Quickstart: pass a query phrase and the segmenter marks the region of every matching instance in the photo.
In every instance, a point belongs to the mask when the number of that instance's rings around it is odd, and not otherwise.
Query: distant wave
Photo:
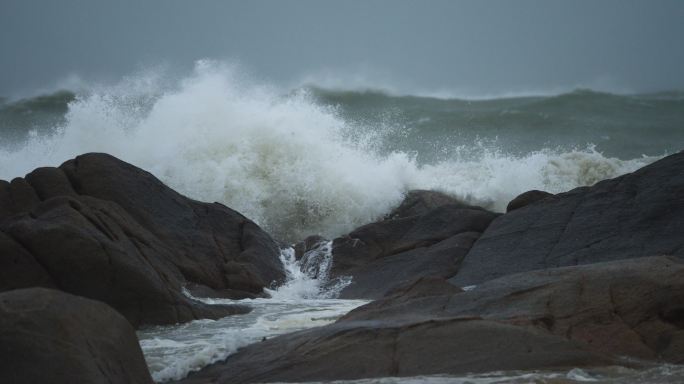
[[[296,240],[312,233],[332,237],[382,216],[400,201],[406,191],[417,188],[436,189],[502,211],[509,200],[525,190],[538,189],[559,192],[629,172],[655,160],[660,156],[619,158],[605,155],[592,146],[548,147],[531,125],[534,149],[516,151],[501,139],[489,141],[461,135],[452,119],[463,101],[438,101],[365,92],[346,92],[304,89],[287,93],[272,86],[254,83],[221,66],[202,61],[193,72],[170,87],[143,81],[138,85],[101,88],[79,96],[66,92],[4,105],[2,111],[37,111],[44,107],[63,117],[43,134],[27,135],[19,146],[0,149],[0,178],[10,178],[22,175],[38,166],[56,165],[76,155],[89,151],[107,152],[152,172],[172,187],[196,199],[221,202],[242,212],[283,240]],[[577,92],[552,98],[514,99],[518,108],[543,103],[554,105],[564,98],[604,98],[603,94]],[[494,114],[486,111],[493,103],[511,103],[504,100],[477,103],[474,109],[487,112],[479,117],[494,128],[515,114],[501,115],[501,105],[496,106]],[[374,106],[386,111],[399,110],[398,115],[379,116]],[[427,119],[424,130],[416,121]],[[437,124],[444,118],[448,124]]]
[[[317,94],[356,96],[367,95],[380,96],[390,98],[408,98],[431,99],[446,101],[486,101],[506,99],[533,98],[552,98],[568,96],[579,96],[606,95],[620,97],[629,97],[680,100],[684,98],[684,90],[672,90],[644,93],[622,92],[612,92],[579,87],[562,90],[534,90],[493,93],[463,93],[448,91],[425,91],[405,92],[383,87],[353,87],[349,88],[321,86],[313,82],[301,84],[297,89],[307,89]]]
[[[64,90],[53,93],[15,101],[0,98],[0,130],[2,141],[4,148],[8,145],[27,138],[29,134],[39,132],[44,133],[65,122],[64,117],[68,110],[68,104],[75,100],[76,96],[73,92]]]

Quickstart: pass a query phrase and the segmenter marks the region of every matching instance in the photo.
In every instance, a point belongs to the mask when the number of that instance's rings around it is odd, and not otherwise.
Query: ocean
[[[233,69],[201,62],[192,73],[173,79],[153,74],[132,75],[111,86],[95,85],[76,91],[61,91],[25,99],[0,101],[0,178],[12,179],[40,166],[55,166],[83,152],[107,152],[149,171],[180,192],[199,200],[222,202],[246,215],[283,241],[296,241],[314,233],[331,238],[379,218],[399,202],[409,189],[436,189],[500,212],[515,195],[534,188],[557,193],[630,172],[680,148],[684,142],[684,91],[637,95],[619,95],[582,90],[556,95],[475,99],[441,98],[391,94],[376,90],[333,90],[308,85],[284,88],[246,78]]]
[[[684,142],[684,91],[643,94],[614,94],[581,89],[559,94],[475,98],[401,94],[375,89],[330,89],[311,84],[284,87],[249,78],[230,68],[201,61],[190,74],[174,78],[152,73],[132,75],[114,84],[99,84],[20,99],[0,98],[0,179],[22,176],[38,166],[55,166],[84,152],[107,152],[149,171],[180,193],[202,201],[218,201],[244,214],[286,244],[317,234],[331,239],[384,216],[412,189],[435,189],[496,211],[503,211],[510,200],[526,190],[537,189],[557,193],[625,174],[682,149]],[[271,292],[272,298],[239,301],[255,308],[252,313],[219,320],[202,320],[171,327],[160,327],[139,331],[141,344],[155,381],[176,379],[235,352],[239,347],[279,334],[329,323],[365,301],[335,299],[335,291],[344,281],[329,282],[324,267],[304,272],[286,248],[282,257],[290,278],[285,285]],[[509,372],[475,376],[402,379],[404,383],[427,382],[499,383],[504,382],[631,382],[642,378],[665,383],[684,376],[681,366],[658,366],[646,371],[621,370],[552,372]],[[319,263],[332,263],[329,253],[316,256]]]

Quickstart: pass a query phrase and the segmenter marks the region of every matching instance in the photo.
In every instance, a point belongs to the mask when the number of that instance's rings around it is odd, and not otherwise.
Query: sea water
[[[383,216],[399,203],[410,189],[435,189],[496,211],[504,211],[508,202],[518,194],[533,188],[558,193],[631,172],[682,148],[684,141],[684,93],[678,91],[654,94],[620,95],[581,90],[560,94],[493,97],[484,100],[461,97],[398,94],[376,89],[325,89],[309,83],[286,89],[245,76],[240,70],[223,63],[200,60],[191,73],[178,77],[155,71],[134,74],[112,84],[89,84],[81,89],[61,91],[20,100],[0,99],[0,179],[12,179],[40,166],[55,166],[84,152],[107,152],[146,170],[180,192],[199,201],[217,201],[243,213],[281,241],[293,243],[315,233],[331,239]],[[335,299],[349,279],[329,280],[327,274],[333,262],[326,244],[298,262],[290,249],[283,250],[282,261],[289,278],[283,286],[267,292],[271,298],[233,301],[194,298],[209,303],[234,303],[252,306],[252,313],[215,320],[200,320],[176,326],[148,328],[137,333],[155,381],[176,379],[235,353],[240,347],[285,333],[330,323],[365,301]],[[554,372],[499,372],[477,375],[362,380],[357,383],[457,383],[598,382],[613,383],[644,382],[659,383],[684,382],[684,375],[680,366],[661,365],[643,370],[616,368]]]

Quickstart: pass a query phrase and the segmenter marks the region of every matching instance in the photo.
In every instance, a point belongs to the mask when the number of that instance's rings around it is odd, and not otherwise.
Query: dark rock
[[[307,252],[317,248],[323,243],[330,241],[319,235],[312,235],[314,236],[309,236],[302,241],[295,244],[294,246],[295,256],[296,260],[299,260]]]
[[[387,216],[388,219],[396,219],[425,214],[435,208],[445,205],[457,205],[463,208],[472,208],[453,197],[437,191],[427,190],[411,190],[406,195],[402,203],[389,214]]]
[[[653,360],[663,360],[678,364],[684,361],[684,262],[677,258],[660,256],[528,272],[506,276],[483,283],[472,290],[461,293],[445,289],[442,295],[435,294],[435,288],[427,295],[401,295],[391,296],[356,309],[345,316],[344,321],[406,320],[475,317],[527,327],[535,327],[555,335],[586,344],[589,348],[599,353]]]
[[[372,299],[382,297],[387,291],[423,276],[434,276],[449,277],[454,275],[461,261],[479,235],[497,215],[479,208],[466,208],[458,204],[450,204],[435,208],[423,214],[373,223],[360,227],[346,236],[333,240],[333,276],[353,276],[352,283],[342,291],[341,298],[359,298]]]
[[[424,276],[410,283],[396,288],[388,292],[384,298],[376,302],[380,303],[389,301],[393,303],[411,300],[419,298],[437,296],[442,296],[464,292],[462,288],[453,285],[443,278],[435,276]]]
[[[652,257],[638,259],[529,272],[504,277],[487,282],[471,290],[463,291],[444,280],[425,278],[395,291],[387,297],[356,309],[334,324],[278,337],[242,349],[223,362],[208,367],[180,382],[186,384],[225,382],[238,383],[312,381],[440,374],[459,374],[511,370],[555,369],[609,365],[635,365],[633,361],[624,361],[623,356],[676,363],[684,362],[684,265],[679,259],[668,257]]]
[[[341,292],[340,298],[353,298],[376,299],[418,278],[426,276],[436,276],[444,278],[448,278],[454,275],[458,269],[459,264],[479,235],[479,232],[462,232],[446,239],[430,247],[422,247],[373,260],[368,263],[344,272],[336,272],[336,276],[353,276],[352,283]],[[335,254],[334,266],[339,258]]]
[[[589,351],[581,345],[535,330],[496,322],[474,319],[453,319],[417,322],[409,324],[391,323],[382,326],[350,322],[343,322],[320,328],[277,337],[246,347],[222,363],[208,367],[179,382],[184,384],[276,382],[298,382],[340,380],[396,376],[411,376],[435,374],[459,374],[518,369],[534,369],[605,365],[612,363],[609,358]]]
[[[7,214],[16,214],[22,212],[28,211],[40,201],[36,193],[24,178],[16,178],[6,185],[7,190],[4,194],[7,200],[0,205],[4,207],[3,211],[7,212]]]
[[[60,168],[40,168],[23,178],[0,184],[0,265],[7,267],[0,273],[0,289],[36,286],[56,287],[67,292],[106,302],[119,311],[134,325],[175,323],[200,318],[216,318],[247,311],[246,307],[224,306],[210,306],[187,298],[181,293],[185,284],[197,284],[236,298],[257,296],[274,281],[284,277],[276,243],[255,224],[236,212],[222,205],[196,202],[174,192],[148,173],[107,155],[101,154],[88,154],[67,162]],[[18,191],[27,196],[19,199]]]
[[[166,257],[179,268],[187,280],[216,288],[233,288],[225,275],[223,264],[229,261],[238,263],[248,270],[251,264],[265,286],[276,280],[284,279],[284,274],[279,257],[279,248],[273,239],[255,224],[240,214],[218,203],[209,204],[188,199],[169,188],[151,174],[106,154],[86,154],[64,163],[61,167],[78,193],[117,203],[139,223],[150,230],[157,238],[176,251]]]
[[[471,285],[511,273],[548,268],[665,254],[684,258],[684,152],[665,158],[630,174],[597,183],[592,187],[583,187],[542,200],[506,214],[494,220],[469,252],[452,282],[459,285]]]
[[[44,288],[32,288],[0,293],[0,382],[18,384],[51,383],[55,384],[96,383],[126,384],[131,383],[153,383],[133,328],[124,317],[103,303]]]
[[[0,273],[0,292],[22,288],[37,287],[55,288],[55,283],[48,273],[28,251],[10,237],[0,231]]]
[[[25,176],[25,180],[30,184],[37,195],[41,200],[45,200],[51,197],[62,196],[76,196],[77,194],[73,189],[65,173],[60,168],[45,167],[38,168]]]
[[[27,286],[36,279],[31,275],[46,272],[50,282],[61,290],[106,302],[119,311],[134,325],[175,323],[203,317],[216,318],[235,313],[244,313],[247,308],[224,306],[209,306],[188,299],[180,293],[184,277],[165,257],[171,250],[138,224],[114,203],[83,196],[78,200],[68,197],[55,197],[42,202],[29,214],[15,216],[0,227],[15,243],[6,244],[11,251],[19,243],[25,252],[21,264],[12,265],[6,273],[22,279],[23,286]],[[30,263],[30,274],[19,269],[20,265]]]
[[[536,190],[530,190],[519,195],[508,203],[507,207],[506,212],[510,212],[516,209],[521,208],[530,204],[554,195],[548,192]]]

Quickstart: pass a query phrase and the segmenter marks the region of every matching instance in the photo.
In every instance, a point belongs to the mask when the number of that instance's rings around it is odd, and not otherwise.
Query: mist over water
[[[406,191],[417,188],[442,190],[475,204],[501,211],[514,196],[531,188],[560,192],[635,170],[674,150],[682,134],[679,128],[684,120],[681,95],[651,95],[649,99],[583,92],[553,97],[521,98],[475,101],[393,96],[379,92],[321,90],[314,87],[282,89],[252,80],[234,68],[217,62],[199,61],[193,72],[179,79],[152,72],[128,77],[115,86],[94,86],[73,96],[65,93],[45,98],[43,105],[8,103],[1,106],[2,142],[0,146],[0,179],[21,176],[38,166],[55,166],[83,152],[107,152],[149,171],[173,188],[197,200],[221,202],[249,217],[282,240],[295,241],[313,233],[332,237],[379,218],[400,202]],[[659,116],[651,126],[635,124],[629,103],[641,104],[643,119]],[[41,110],[49,117],[17,121],[17,114],[34,115]],[[650,128],[659,132],[652,141],[642,134]],[[619,148],[635,142],[640,145],[623,152],[612,149]],[[599,113],[583,108],[600,102]],[[58,105],[67,105],[63,114]]]

